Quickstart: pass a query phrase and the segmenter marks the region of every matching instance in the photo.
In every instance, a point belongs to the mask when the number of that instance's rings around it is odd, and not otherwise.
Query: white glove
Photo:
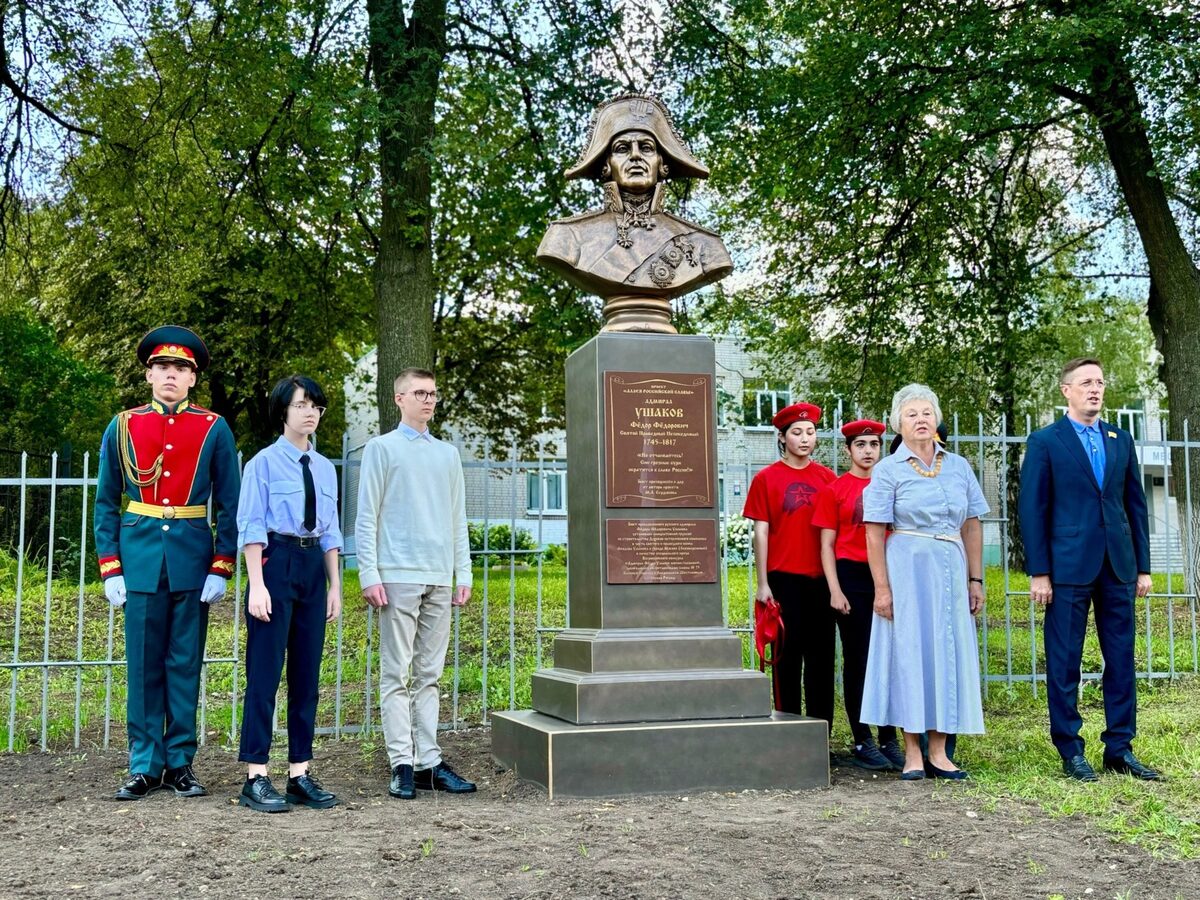
[[[126,603],[126,591],[125,580],[122,575],[117,575],[104,580],[104,587],[106,598],[113,608],[120,608]]]
[[[200,601],[206,603],[213,603],[223,599],[227,586],[227,579],[219,575],[209,573],[207,576],[201,594]]]

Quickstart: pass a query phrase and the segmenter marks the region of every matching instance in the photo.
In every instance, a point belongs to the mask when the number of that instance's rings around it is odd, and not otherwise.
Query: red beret
[[[886,429],[885,424],[871,420],[858,420],[846,424],[842,426],[841,431],[844,437],[848,439],[866,435],[881,436],[885,433]]]
[[[784,431],[797,421],[809,421],[815,425],[820,422],[821,408],[815,405],[807,403],[797,403],[786,407],[778,412],[772,419],[773,424],[779,431]]]

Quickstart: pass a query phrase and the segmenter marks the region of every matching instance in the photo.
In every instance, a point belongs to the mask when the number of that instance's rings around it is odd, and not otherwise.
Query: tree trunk
[[[1171,210],[1163,184],[1157,174],[1140,101],[1127,64],[1115,46],[1093,67],[1092,87],[1097,104],[1096,114],[1108,153],[1146,254],[1151,281],[1147,314],[1163,361],[1159,375],[1167,390],[1169,409],[1169,435],[1172,440],[1182,440],[1185,421],[1193,431],[1200,428],[1200,359],[1200,272],[1188,253]],[[1177,500],[1186,537],[1186,519],[1190,516],[1193,546],[1184,550],[1189,587],[1196,590],[1196,544],[1200,544],[1200,526],[1195,505],[1200,504],[1200,465],[1191,466],[1190,495],[1194,503],[1189,511],[1186,504],[1188,489],[1181,489],[1184,483],[1183,451],[1177,450],[1172,455]]]
[[[402,0],[367,0],[370,60],[378,97],[381,191],[381,219],[374,273],[377,345],[377,395],[381,432],[395,426],[399,416],[393,397],[393,379],[403,368],[415,366],[433,368],[432,308],[436,292],[432,255],[432,144],[435,127],[435,102],[446,51],[446,0],[415,0],[410,18],[406,23]]]

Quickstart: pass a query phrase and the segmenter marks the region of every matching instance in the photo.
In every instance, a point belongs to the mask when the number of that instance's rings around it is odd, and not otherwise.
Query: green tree
[[[65,444],[76,441],[81,447],[96,446],[112,412],[111,405],[116,395],[111,376],[68,354],[57,344],[52,330],[33,319],[26,308],[0,297],[0,448],[5,454],[0,464],[11,475],[17,467],[17,452],[48,454],[62,449]]]
[[[1200,90],[1196,72],[1200,15],[1194,5],[1118,0],[910,3],[882,2],[695,5],[681,11],[673,63],[688,85],[695,114],[717,147],[714,183],[727,192],[726,214],[763,252],[764,284],[734,301],[727,315],[770,346],[836,336],[857,359],[857,385],[903,380],[913,369],[939,373],[931,380],[966,408],[1005,411],[1011,427],[1029,390],[1028,361],[1058,357],[1057,327],[1080,313],[1078,299],[1106,294],[1056,289],[1055,282],[1097,275],[1140,275],[1149,286],[1146,311],[1161,357],[1160,375],[1170,399],[1172,436],[1179,436],[1184,418],[1200,422],[1200,395],[1192,389],[1200,362],[1200,278],[1172,208],[1172,197],[1194,209],[1200,190],[1195,158]],[[1131,264],[1110,265],[1113,221],[1133,228],[1143,254]]]
[[[206,338],[214,363],[202,378],[197,397],[230,419],[246,451],[260,446],[274,435],[265,411],[269,388],[280,376],[299,370],[318,378],[335,398],[353,357],[369,338],[369,249],[358,221],[372,177],[361,111],[347,105],[363,92],[364,52],[344,37],[351,4],[298,3],[272,7],[253,5],[200,17],[193,6],[164,12],[108,47],[96,67],[70,94],[69,107],[91,129],[61,162],[62,193],[41,205],[27,262],[42,269],[26,298],[53,324],[67,345],[115,374],[126,404],[144,401],[145,389],[131,348],[146,330],[169,320],[189,325]],[[336,403],[325,427],[333,435],[340,429],[343,408]]]

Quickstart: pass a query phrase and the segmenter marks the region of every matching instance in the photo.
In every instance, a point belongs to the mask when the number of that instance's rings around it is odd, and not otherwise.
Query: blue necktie
[[[1086,432],[1090,448],[1090,456],[1091,466],[1097,483],[1102,489],[1103,485],[1104,468],[1096,438],[1096,431],[1089,427]]]

